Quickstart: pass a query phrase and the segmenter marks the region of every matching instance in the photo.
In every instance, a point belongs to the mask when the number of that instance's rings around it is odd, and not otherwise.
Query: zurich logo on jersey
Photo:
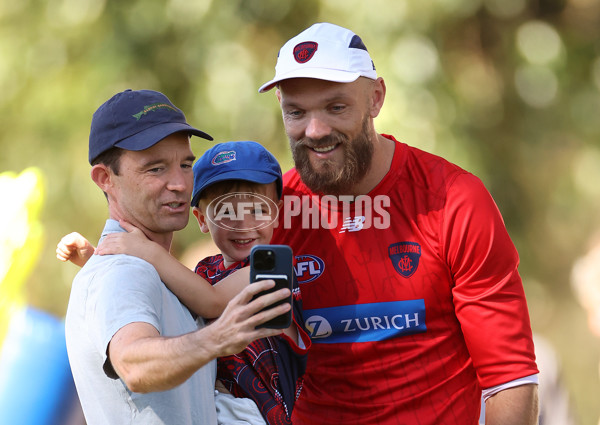
[[[427,332],[425,303],[423,299],[347,305],[304,310],[305,324],[313,343],[341,343],[381,341],[413,334]]]
[[[299,284],[307,283],[313,281],[319,277],[323,272],[325,268],[325,264],[323,260],[317,256],[311,255],[296,255],[296,260],[295,273]]]
[[[388,248],[388,255],[392,263],[395,270],[402,276],[408,278],[414,274],[418,267],[421,254],[421,247],[418,243],[412,242],[399,242],[390,245]]]

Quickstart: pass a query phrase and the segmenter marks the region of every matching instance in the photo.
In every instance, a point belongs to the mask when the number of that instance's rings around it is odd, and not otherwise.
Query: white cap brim
[[[263,93],[272,89],[281,81],[294,78],[310,78],[342,83],[350,83],[362,76],[372,79],[376,79],[377,75],[375,71],[369,72],[349,72],[338,70],[331,70],[320,68],[301,68],[283,75],[277,76],[272,80],[266,83],[259,88],[259,93]]]

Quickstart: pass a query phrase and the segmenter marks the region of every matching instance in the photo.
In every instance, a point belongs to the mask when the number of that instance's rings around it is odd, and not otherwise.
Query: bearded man
[[[486,424],[536,424],[538,415],[537,370],[526,298],[518,271],[518,255],[492,197],[477,177],[442,158],[401,143],[392,136],[376,133],[374,122],[384,103],[386,87],[360,37],[347,29],[326,23],[315,24],[290,40],[279,51],[275,78],[259,88],[260,93],[275,88],[296,167],[284,175],[284,205],[292,205],[295,198],[310,199],[320,213],[338,219],[307,221],[302,215],[314,212],[313,204],[299,213],[284,210],[272,243],[291,244],[295,254],[306,323],[312,339],[303,391],[293,410],[293,424],[478,424],[482,391],[486,404]],[[377,221],[364,198],[372,200],[386,198],[387,222]],[[337,226],[322,226],[322,222],[337,222]]]

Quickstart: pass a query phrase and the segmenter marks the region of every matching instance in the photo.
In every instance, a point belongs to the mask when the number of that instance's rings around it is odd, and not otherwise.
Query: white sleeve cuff
[[[510,388],[528,384],[539,384],[538,374],[534,374],[525,377],[516,379],[503,384],[488,388],[482,390],[483,401],[486,401],[490,397],[503,390]]]

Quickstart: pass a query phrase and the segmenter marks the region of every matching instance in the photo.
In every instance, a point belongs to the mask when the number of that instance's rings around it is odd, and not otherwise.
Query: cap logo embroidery
[[[223,151],[216,154],[211,161],[212,166],[213,165],[220,165],[226,163],[231,162],[236,160],[236,152],[234,151]]]
[[[148,105],[144,106],[144,109],[137,113],[133,115],[132,116],[137,120],[138,120],[143,116],[152,111],[155,111],[161,109],[168,109],[177,112],[177,109],[170,105],[165,103],[155,103]]]
[[[314,55],[317,50],[318,46],[317,42],[303,42],[296,45],[293,50],[293,55],[295,60],[299,63],[305,63],[309,61]]]

